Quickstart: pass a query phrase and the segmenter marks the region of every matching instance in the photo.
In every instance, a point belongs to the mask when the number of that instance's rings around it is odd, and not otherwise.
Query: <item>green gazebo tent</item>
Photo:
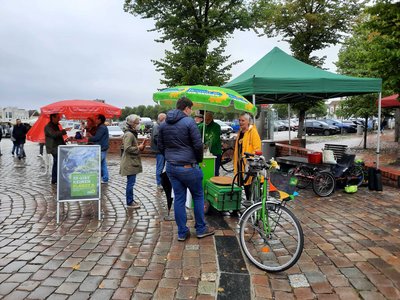
[[[255,94],[256,104],[271,103],[291,103],[311,98],[316,99],[325,99],[369,93],[380,93],[382,80],[378,78],[360,78],[336,74],[304,63],[294,58],[283,51],[279,48],[275,47],[267,54],[247,70],[237,77],[223,86],[234,90],[248,99]]]
[[[252,98],[254,104],[293,103],[303,101],[307,99],[325,99],[362,94],[375,93],[379,93],[378,124],[380,124],[381,104],[381,90],[382,80],[379,78],[361,78],[342,75],[333,73],[304,63],[292,57],[277,47],[275,47],[267,54],[247,70],[237,77],[223,86],[231,89],[248,98]],[[378,147],[377,152],[379,153],[380,139],[378,133]],[[377,165],[379,165],[379,156],[378,154]]]

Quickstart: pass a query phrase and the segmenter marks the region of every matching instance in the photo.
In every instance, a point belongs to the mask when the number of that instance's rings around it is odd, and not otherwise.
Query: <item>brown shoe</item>
[[[215,231],[216,230],[212,227],[207,227],[204,233],[200,234],[197,234],[197,238],[200,238],[198,239],[202,238],[212,235],[214,235]]]

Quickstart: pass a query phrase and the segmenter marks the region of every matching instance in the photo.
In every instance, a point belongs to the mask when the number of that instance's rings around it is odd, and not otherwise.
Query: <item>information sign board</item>
[[[101,152],[99,145],[63,145],[58,147],[58,157],[57,170],[58,174],[57,195],[57,224],[59,221],[59,206],[61,202],[83,201],[90,200],[98,200],[98,207],[99,221],[100,219],[100,208],[101,188],[100,177]]]

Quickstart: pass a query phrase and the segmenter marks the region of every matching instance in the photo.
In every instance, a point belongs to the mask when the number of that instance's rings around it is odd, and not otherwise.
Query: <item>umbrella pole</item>
[[[205,135],[205,128],[206,124],[205,122],[206,112],[208,111],[204,110],[203,121],[203,131],[202,138],[202,142],[204,145]]]
[[[377,148],[376,152],[377,156],[376,161],[376,169],[379,169],[380,148],[380,144],[381,126],[381,92],[379,93],[378,102],[378,124],[377,141]]]

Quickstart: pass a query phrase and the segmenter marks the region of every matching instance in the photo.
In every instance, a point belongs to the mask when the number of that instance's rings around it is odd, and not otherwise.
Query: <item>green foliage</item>
[[[140,105],[136,107],[126,107],[122,109],[122,112],[120,117],[119,120],[125,120],[128,115],[133,114],[139,115],[141,117],[148,117],[154,120],[157,120],[158,114],[162,112],[167,112],[167,109],[164,108],[158,105],[150,105],[146,106],[144,105]]]
[[[339,43],[354,21],[363,6],[362,2],[355,0],[344,0],[340,1],[332,0],[288,0],[284,1],[272,0],[253,0],[251,8],[255,28],[260,28],[264,34],[270,37],[278,35],[281,35],[283,40],[288,42],[294,57],[308,64],[321,67],[326,57],[319,58],[312,55],[312,52],[326,48],[330,45]],[[321,105],[322,101],[311,99],[306,99],[293,105],[293,109],[299,111],[299,126],[298,137],[300,138],[303,133],[303,121],[305,117],[306,111],[312,108],[316,105]]]
[[[314,105],[311,109],[307,110],[307,115],[315,115],[315,117],[323,117],[327,115],[327,106],[324,102],[320,101]]]
[[[377,77],[383,79],[383,90],[388,94],[400,91],[400,74],[398,70],[400,63],[400,3],[391,4],[390,1],[383,0],[378,2],[359,17],[359,21],[353,29],[353,34],[345,40],[343,46],[339,52],[337,66],[340,73],[354,76],[367,77]],[[342,102],[338,113],[342,116],[347,117],[351,116],[362,117],[368,117],[377,114],[376,99],[376,95],[364,95],[351,97]]]
[[[155,28],[151,30],[159,32],[163,35],[156,41],[162,43],[170,41],[173,47],[172,51],[165,51],[165,58],[158,61],[153,61],[157,69],[163,76],[161,83],[169,86],[191,84],[221,85],[230,79],[229,71],[238,61],[226,64],[230,57],[222,55],[226,46],[226,39],[237,29],[244,29],[250,26],[249,16],[245,5],[246,1],[232,0],[199,1],[185,0],[125,0],[124,10],[135,15],[139,15],[143,18],[155,19]]]
[[[257,0],[252,3],[253,20],[255,21],[255,28],[261,28],[268,37],[281,35],[283,40],[289,43],[293,56],[306,63],[321,67],[326,57],[319,58],[311,55],[313,51],[320,50],[325,48],[332,44],[334,45],[340,42],[350,26],[358,15],[363,5],[362,2],[355,0],[336,1],[332,0],[289,0],[285,1],[269,0]]]

